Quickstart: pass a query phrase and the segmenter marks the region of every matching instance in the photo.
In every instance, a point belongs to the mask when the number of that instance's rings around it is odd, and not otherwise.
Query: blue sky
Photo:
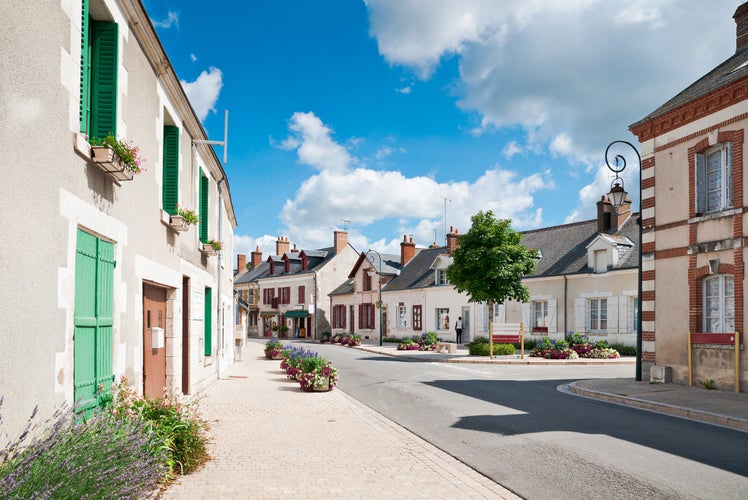
[[[412,235],[418,246],[444,242],[444,226],[468,231],[472,214],[489,208],[520,231],[595,217],[595,202],[609,190],[612,175],[604,165],[605,146],[615,139],[635,141],[628,128],[729,56],[735,50],[735,26],[732,15],[742,0],[707,2],[700,0],[229,0],[211,3],[195,0],[144,0],[147,9],[171,61],[211,139],[222,140],[224,109],[229,109],[229,144],[227,170],[236,215],[235,252],[249,253],[258,245],[265,255],[274,252],[276,238],[282,234],[301,249],[331,246],[334,229],[347,229],[353,247],[398,253],[403,235]],[[624,178],[637,208],[638,175],[632,158]]]

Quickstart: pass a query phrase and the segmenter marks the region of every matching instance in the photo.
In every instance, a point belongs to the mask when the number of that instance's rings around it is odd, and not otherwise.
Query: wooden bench
[[[436,345],[436,352],[442,353],[446,350],[450,354],[456,354],[457,350],[457,346],[455,343],[447,342],[438,342]]]
[[[493,357],[493,343],[508,344],[520,344],[521,354],[521,359],[524,359],[524,323],[492,323],[490,325],[491,330],[489,340],[489,357]]]

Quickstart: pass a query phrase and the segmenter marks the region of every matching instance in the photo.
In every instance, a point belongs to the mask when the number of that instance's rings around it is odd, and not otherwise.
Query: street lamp
[[[627,141],[617,140],[610,143],[607,147],[605,153],[605,159],[607,167],[616,175],[611,184],[611,189],[608,195],[611,205],[617,209],[622,206],[626,199],[628,193],[625,190],[623,180],[619,175],[626,167],[626,158],[620,154],[615,154],[614,159],[614,165],[611,165],[609,153],[612,146],[616,144],[622,144],[631,148],[635,154],[638,162],[639,174],[639,217],[637,221],[639,228],[638,261],[638,282],[637,315],[636,358],[635,381],[642,381],[642,243],[642,224],[643,220],[642,203],[641,157],[636,147]]]
[[[379,262],[379,267],[377,272],[378,276],[378,285],[379,297],[378,301],[379,309],[379,345],[382,346],[383,344],[383,315],[382,292],[382,281],[381,277],[382,269],[382,259],[381,254],[375,250],[370,249],[368,253],[374,253],[377,255]],[[367,271],[369,277],[373,277],[373,271],[369,270],[371,271]]]

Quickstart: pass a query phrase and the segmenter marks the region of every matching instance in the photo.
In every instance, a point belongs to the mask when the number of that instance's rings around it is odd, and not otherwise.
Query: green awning
[[[301,318],[309,316],[307,315],[309,314],[307,310],[291,310],[293,311],[288,311],[283,314],[287,318]]]

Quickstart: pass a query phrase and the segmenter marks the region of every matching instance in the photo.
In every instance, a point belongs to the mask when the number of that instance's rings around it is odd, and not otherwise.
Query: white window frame
[[[449,285],[449,282],[447,277],[447,273],[446,269],[437,269],[436,272],[436,286],[444,286]]]
[[[725,274],[718,274],[707,277],[703,280],[702,287],[703,329],[704,333],[730,333],[735,331],[734,276]],[[717,282],[717,290],[715,295],[708,295],[707,289],[709,284],[713,282]],[[710,299],[714,300],[717,307],[715,311],[710,312],[708,307]]]
[[[549,305],[548,300],[533,300],[531,304],[531,319],[532,323],[531,326],[532,328],[539,327],[548,327],[549,319]],[[542,321],[538,321],[538,307],[541,311]]]
[[[449,317],[449,308],[435,308],[435,329],[442,331],[448,331],[450,318]]]
[[[403,303],[398,303],[398,327],[403,329],[407,327],[407,306]]]
[[[713,213],[733,208],[732,198],[733,192],[732,142],[725,142],[712,147],[702,153],[696,154],[695,160],[696,168],[696,198],[697,213]],[[715,168],[711,168],[710,161],[717,158],[720,164]],[[717,180],[710,182],[715,176],[719,176]]]
[[[608,298],[604,297],[587,298],[587,329],[591,332],[607,332],[608,328]]]

